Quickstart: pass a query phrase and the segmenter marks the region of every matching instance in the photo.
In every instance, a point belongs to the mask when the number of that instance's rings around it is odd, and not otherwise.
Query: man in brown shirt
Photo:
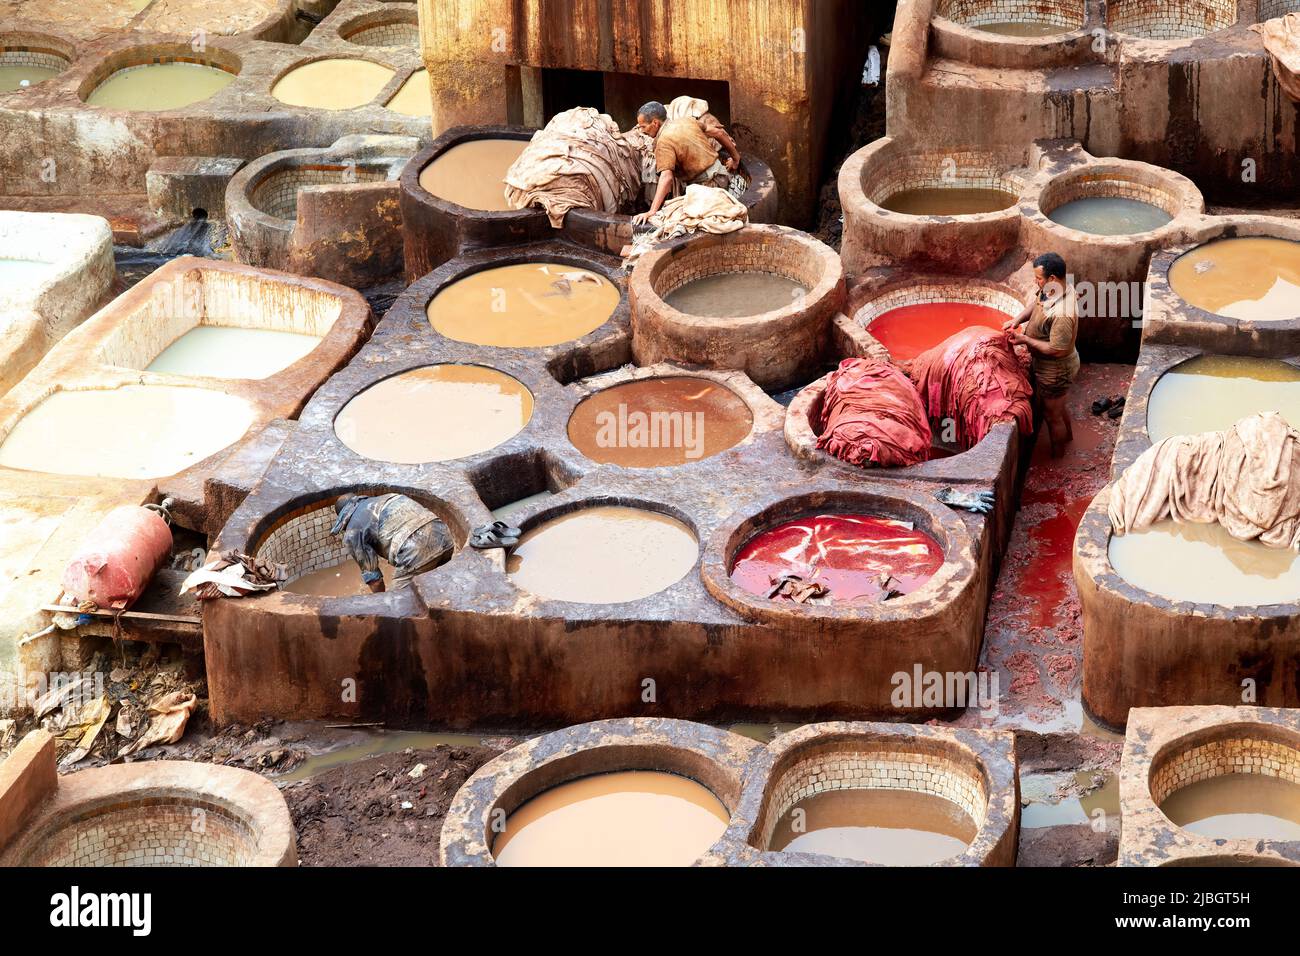
[[[1073,289],[1068,283],[1066,262],[1057,253],[1047,253],[1034,260],[1034,273],[1038,290],[1019,316],[1005,324],[1013,343],[1026,345],[1030,353],[1037,394],[1041,401],[1054,457],[1061,457],[1072,438],[1072,426],[1066,404],[1066,396],[1080,369],[1080,360],[1076,347],[1078,323],[1077,300]]]
[[[725,188],[730,184],[731,175],[739,168],[741,157],[734,141],[716,120],[706,124],[690,116],[668,120],[666,107],[657,101],[644,104],[638,114],[637,127],[655,140],[655,164],[659,179],[656,194],[647,213],[634,217],[634,222],[643,222],[658,211],[672,194],[675,185],[705,184]],[[718,143],[729,153],[725,162],[719,161]]]

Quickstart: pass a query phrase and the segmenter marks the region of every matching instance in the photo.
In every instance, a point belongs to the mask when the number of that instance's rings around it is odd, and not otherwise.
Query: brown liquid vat
[[[1242,839],[1216,839],[1174,824],[1160,807],[1176,795],[1192,787],[1242,774],[1261,775],[1261,781],[1296,783],[1300,778],[1300,713],[1294,710],[1239,705],[1233,706],[1177,706],[1133,709],[1130,716],[1120,770],[1120,797],[1122,817],[1119,866],[1251,865],[1256,866],[1300,865],[1300,840],[1272,839],[1266,835]],[[1242,805],[1240,813],[1261,809]]]
[[[401,178],[402,206],[407,282],[412,282],[457,256],[482,249],[560,238],[601,254],[617,256],[632,239],[631,216],[584,209],[570,210],[560,231],[552,228],[544,210],[537,208],[518,210],[477,210],[434,196],[420,184],[421,176],[437,158],[459,145],[479,140],[506,139],[528,143],[536,129],[518,126],[486,125],[451,127],[410,160]],[[751,222],[766,222],[775,219],[778,202],[777,184],[769,167],[755,156],[746,156],[741,167],[750,184],[740,199],[750,211]]]
[[[1085,58],[1093,38],[1091,30],[1100,24],[1100,18],[1088,0],[1002,0],[937,0],[930,24],[937,55],[962,62],[996,68],[1039,68],[1080,61]],[[989,30],[992,25],[1018,23],[1042,29],[1020,33]]]
[[[833,250],[803,233],[780,226],[750,226],[723,236],[702,234],[669,242],[639,258],[629,280],[629,298],[632,311],[633,353],[639,365],[670,361],[745,372],[758,386],[777,391],[806,381],[823,362],[829,346],[831,320],[844,309],[846,295],[843,268]],[[808,291],[800,299],[757,315],[729,319],[681,313],[664,298],[693,280],[726,272],[769,272],[794,281]]]
[[[841,767],[854,760],[863,775],[894,772],[895,783],[906,777],[914,792],[938,794],[966,808],[979,825],[966,851],[939,864],[949,866],[1008,866],[1014,863],[1019,817],[1017,766],[1012,735],[1000,732],[961,730],[902,724],[828,723],[808,725],[781,735],[767,745],[709,726],[681,720],[637,718],[599,721],[567,728],[515,747],[480,768],[458,791],[448,812],[440,840],[440,861],[449,866],[493,866],[491,847],[499,828],[493,825],[538,794],[575,779],[624,770],[650,770],[674,773],[705,786],[725,807],[731,819],[721,838],[695,861],[696,866],[752,866],[855,865],[851,860],[764,849],[777,810],[805,783],[818,778],[818,787],[840,782]]]
[[[401,175],[401,201],[406,279],[413,282],[462,254],[478,250],[552,239],[553,231],[543,209],[495,211],[469,209],[433,195],[420,184],[421,174],[439,157],[459,145],[479,140],[515,140],[526,144],[536,130],[517,126],[455,126],[441,134],[426,148],[411,158]]]
[[[1152,256],[1147,281],[1147,307],[1143,316],[1143,344],[1181,346],[1230,355],[1246,355],[1273,358],[1300,354],[1300,314],[1293,318],[1266,319],[1237,318],[1218,314],[1190,303],[1175,290],[1171,274],[1176,264],[1188,254],[1218,241],[1245,238],[1268,238],[1300,243],[1300,225],[1288,219],[1251,215],[1236,215],[1224,217],[1204,217],[1182,242],[1159,251]]]
[[[632,360],[626,275],[622,273],[618,260],[596,254],[567,242],[550,241],[468,253],[448,262],[419,280],[407,290],[403,301],[409,304],[412,313],[411,322],[420,321],[429,333],[431,346],[457,354],[492,356],[497,359],[515,355],[531,369],[544,370],[556,381],[567,383],[629,364]],[[579,338],[546,346],[525,347],[481,346],[448,339],[430,325],[429,305],[444,291],[462,280],[493,269],[543,262],[594,274],[614,286],[618,293],[618,300],[603,323]]]
[[[908,190],[943,188],[994,189],[1020,197],[1032,175],[1030,150],[964,148],[927,150],[887,136],[850,155],[841,168],[837,185],[845,216],[841,254],[846,272],[857,275],[876,265],[887,262],[966,275],[981,274],[1018,245],[1022,217],[1017,202],[999,211],[957,216],[915,216],[892,212],[882,207],[889,198]]]
[[[745,400],[725,385],[699,376],[661,376],[636,379],[607,387],[582,400],[570,418],[567,429],[570,441],[588,458],[597,462],[637,468],[658,468],[688,464],[723,453],[749,438],[754,426],[754,416]]]
[[[1112,566],[1108,551],[1112,531],[1106,509],[1108,490],[1100,492],[1081,519],[1074,546],[1074,575],[1080,598],[1084,636],[1083,699],[1090,713],[1104,724],[1119,728],[1129,719],[1130,708],[1178,705],[1229,705],[1241,702],[1245,687],[1252,687],[1256,702],[1273,707],[1300,706],[1300,693],[1295,676],[1300,670],[1300,606],[1296,603],[1231,607],[1172,600],[1128,583]]]

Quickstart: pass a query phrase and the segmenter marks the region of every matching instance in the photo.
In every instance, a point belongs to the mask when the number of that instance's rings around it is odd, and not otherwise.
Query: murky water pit
[[[553,787],[524,802],[506,818],[504,829],[493,839],[492,850],[497,866],[689,866],[723,835],[731,816],[725,806],[707,787],[682,775],[658,770],[626,770],[588,775]]]
[[[1300,591],[1300,557],[1294,552],[1234,538],[1219,524],[1192,524],[1165,520],[1144,531],[1112,537],[1109,548],[1110,562],[1124,579],[1146,590],[1176,600],[1232,606],[1263,606],[1293,602]],[[1148,402],[1148,432],[1153,442],[1177,435],[1223,430],[1245,417],[1264,411],[1277,411],[1289,422],[1300,422],[1300,368],[1277,360],[1227,356],[1203,356],[1178,365],[1159,379]]]
[[[444,151],[422,170],[419,177],[420,186],[434,196],[467,208],[483,211],[505,211],[511,208],[504,198],[504,176],[529,143],[524,139],[481,138],[459,143]]]
[[[1170,268],[1168,276],[1171,288],[1187,303],[1214,314],[1239,320],[1265,322],[1300,318],[1300,243],[1268,237],[1248,237],[1217,240],[1196,248],[1177,259]]]
[[[755,271],[737,271],[709,275],[689,281],[666,295],[663,300],[678,311],[693,315],[729,318],[744,318],[798,305],[809,291],[807,287],[792,279],[778,274]]]
[[[1021,775],[1021,826],[1025,829],[1077,825],[1118,829],[1120,816],[1118,776],[1112,772],[1097,770],[1081,770]]]
[[[129,111],[159,111],[177,109],[202,102],[234,82],[237,73],[208,63],[178,58],[169,61],[144,63],[125,67],[113,73],[95,87],[86,98],[87,105]]]

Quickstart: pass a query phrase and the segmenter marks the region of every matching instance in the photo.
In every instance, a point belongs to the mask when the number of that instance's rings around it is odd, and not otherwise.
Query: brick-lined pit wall
[[[333,536],[329,532],[337,517],[332,500],[316,502],[285,517],[264,537],[255,552],[257,558],[285,566],[288,573],[286,584],[310,572],[336,566],[349,557],[341,536]]]
[[[1108,7],[1108,26],[1111,30],[1147,39],[1166,40],[1191,39],[1232,26],[1238,19],[1237,0],[1162,0],[1156,4],[1149,0],[1110,0]]]
[[[229,809],[204,800],[175,795],[135,798],[126,803],[95,807],[62,824],[28,853],[23,862],[31,866],[246,866],[256,850],[257,838],[251,826]]]
[[[887,291],[864,304],[855,314],[854,318],[859,326],[866,328],[877,318],[895,309],[910,306],[941,303],[966,303],[990,307],[1006,313],[1009,318],[1018,316],[1025,305],[1011,293],[994,287],[958,281],[948,283],[927,283],[905,286]]]
[[[349,42],[360,45],[386,47],[388,46],[414,48],[418,46],[419,34],[418,26],[413,16],[409,21],[399,20],[364,26],[350,33],[345,25],[340,31],[340,35]]]
[[[296,218],[299,189],[312,186],[384,181],[388,179],[388,167],[373,167],[360,164],[353,165],[333,164],[305,164],[277,168],[253,187],[249,200],[254,207],[267,215],[291,221]]]
[[[1135,178],[1089,174],[1085,173],[1061,176],[1049,183],[1042,191],[1039,204],[1043,213],[1049,217],[1058,208],[1076,200],[1099,198],[1121,198],[1134,200],[1154,205],[1173,217],[1181,212],[1184,204],[1182,198],[1169,190],[1153,183],[1144,183]]]
[[[845,287],[842,265],[833,250],[804,233],[778,227],[753,225],[723,236],[701,234],[647,254],[637,264],[629,281],[634,357],[641,366],[673,361],[744,372],[764,389],[783,389],[806,383],[820,366],[828,345],[831,319],[844,307]],[[752,317],[729,319],[684,314],[668,305],[663,298],[693,280],[720,274],[744,272],[777,274],[800,284],[808,293],[789,302],[773,302],[771,311]]]
[[[1086,18],[1086,0],[940,0],[936,8],[936,15],[968,27],[979,27],[987,24],[1012,22],[1049,24],[1062,27],[1062,33],[1082,29]]]
[[[968,815],[977,827],[983,823],[989,798],[983,773],[973,759],[933,740],[915,739],[905,745],[895,742],[836,741],[816,745],[796,754],[786,766],[776,768],[760,820],[760,848],[767,849],[777,822],[796,804],[816,794],[832,790],[865,789],[907,790],[933,795],[950,801]]]
[[[1258,20],[1262,22],[1267,20],[1281,17],[1293,12],[1300,12],[1300,0],[1260,0]]]
[[[56,52],[18,47],[0,47],[0,66],[14,67],[19,66],[30,66],[47,68],[62,72],[70,65],[70,59]]]
[[[1020,175],[1005,168],[993,154],[980,151],[956,150],[912,153],[899,157],[891,157],[877,168],[864,170],[867,179],[863,184],[867,198],[878,205],[882,205],[891,197],[906,190],[938,188],[987,189],[1000,190],[1018,196],[1027,183]]]
[[[1158,807],[1174,792],[1191,784],[1229,774],[1255,774],[1282,779],[1300,785],[1300,750],[1293,744],[1267,738],[1242,736],[1239,728],[1225,727],[1208,740],[1203,740],[1160,760],[1151,773],[1151,796]]]

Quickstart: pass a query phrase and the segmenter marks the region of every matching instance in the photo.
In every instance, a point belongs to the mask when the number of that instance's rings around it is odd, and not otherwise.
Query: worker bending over
[[[455,550],[447,525],[432,512],[407,496],[393,493],[370,497],[348,493],[341,496],[335,503],[337,519],[330,531],[334,535],[342,534],[344,546],[363,571],[363,580],[372,592],[384,592],[385,586],[379,563],[381,557],[395,569],[394,591],[408,588],[411,578],[445,563]]]
[[[672,195],[675,185],[683,189],[688,185],[699,184],[726,189],[730,184],[732,176],[739,168],[741,157],[734,140],[711,115],[703,120],[688,116],[668,120],[667,108],[660,102],[652,101],[640,108],[637,119],[637,128],[655,140],[654,156],[658,182],[657,190],[648,212],[633,217],[633,222],[643,222],[656,213]],[[720,157],[717,143],[729,154],[725,162]]]

